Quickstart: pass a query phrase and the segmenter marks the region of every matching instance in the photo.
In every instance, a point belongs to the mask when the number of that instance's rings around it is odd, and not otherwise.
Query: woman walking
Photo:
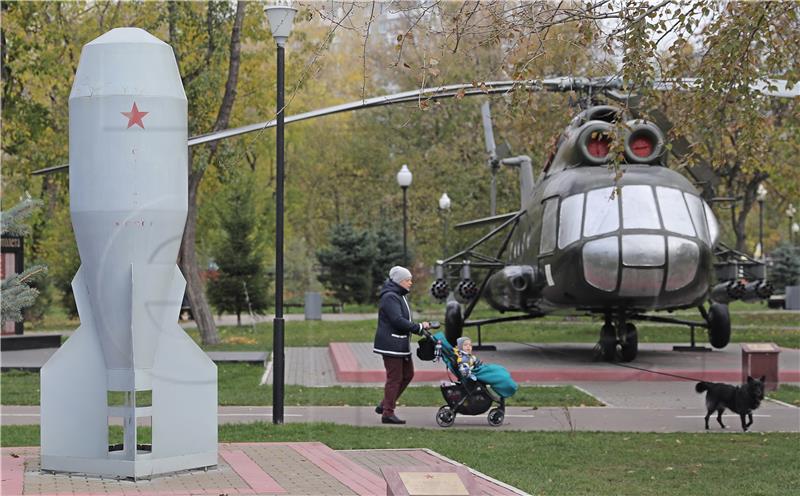
[[[413,378],[414,371],[409,342],[410,333],[422,335],[422,330],[431,328],[429,322],[413,323],[412,314],[406,298],[413,284],[411,271],[403,267],[395,266],[390,270],[389,275],[380,292],[380,298],[377,328],[374,343],[374,352],[382,355],[386,374],[386,379],[383,401],[375,408],[375,412],[382,415],[382,424],[406,424],[395,415],[396,402]]]

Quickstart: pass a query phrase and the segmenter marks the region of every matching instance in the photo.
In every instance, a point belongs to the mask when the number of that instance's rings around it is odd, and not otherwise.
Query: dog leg
[[[708,410],[708,411],[705,417],[705,429],[708,430],[709,430],[709,419],[711,414],[713,410]]]
[[[741,423],[743,431],[747,432],[749,424],[746,423],[746,414],[742,413],[743,414],[740,414]]]
[[[721,409],[718,409],[717,411],[718,415],[717,416],[717,420],[720,425],[723,429],[726,428],[722,420],[722,416],[724,409],[725,408]]]
[[[753,424],[753,415],[752,413],[748,413],[748,422],[746,426],[749,427]]]

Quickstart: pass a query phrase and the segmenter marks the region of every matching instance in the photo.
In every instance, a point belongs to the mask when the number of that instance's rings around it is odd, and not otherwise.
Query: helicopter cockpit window
[[[588,191],[586,199],[586,215],[584,221],[583,236],[588,237],[603,234],[617,230],[619,226],[619,222],[618,201],[616,195],[612,198],[613,188],[609,187]]]
[[[621,188],[621,195],[623,215],[623,229],[629,229],[643,228],[646,229],[660,229],[660,223],[652,188],[646,185],[632,185]]]
[[[665,229],[673,232],[690,236],[695,236],[695,232],[682,192],[674,188],[656,187],[656,191],[659,205],[663,220]]]
[[[558,247],[563,248],[580,239],[583,214],[584,195],[582,193],[565,198],[561,203],[559,220]]]
[[[685,192],[684,195],[688,205],[691,218],[697,231],[698,237],[705,242],[710,244],[708,229],[705,217],[703,203],[699,197]]]
[[[542,227],[540,243],[540,253],[548,253],[553,251],[556,245],[556,235],[558,198],[551,198],[545,202],[545,205],[542,222]]]

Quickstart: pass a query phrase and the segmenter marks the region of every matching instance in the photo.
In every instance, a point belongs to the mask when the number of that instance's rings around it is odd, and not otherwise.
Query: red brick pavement
[[[4,496],[32,495],[43,496],[84,495],[127,495],[174,496],[234,494],[319,495],[337,494],[374,495],[386,495],[386,485],[378,470],[382,466],[421,464],[427,466],[452,462],[428,450],[360,450],[356,452],[338,452],[319,442],[300,443],[220,443],[220,459],[217,467],[207,471],[180,472],[140,481],[105,479],[72,474],[41,472],[39,462],[39,448],[2,448],[2,483],[0,493]],[[525,494],[474,471],[483,494],[492,495]]]

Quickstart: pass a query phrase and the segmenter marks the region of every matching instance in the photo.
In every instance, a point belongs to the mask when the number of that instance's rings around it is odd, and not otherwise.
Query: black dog
[[[726,428],[722,421],[723,411],[727,408],[740,415],[743,432],[747,431],[749,426],[754,422],[752,412],[759,407],[764,397],[764,389],[765,375],[758,380],[748,376],[746,383],[741,386],[734,386],[720,383],[702,382],[697,383],[695,389],[699,394],[707,390],[706,401],[707,413],[705,417],[705,428],[709,430],[709,418],[713,412],[717,410],[717,420],[722,428]],[[745,423],[745,415],[749,421]]]

